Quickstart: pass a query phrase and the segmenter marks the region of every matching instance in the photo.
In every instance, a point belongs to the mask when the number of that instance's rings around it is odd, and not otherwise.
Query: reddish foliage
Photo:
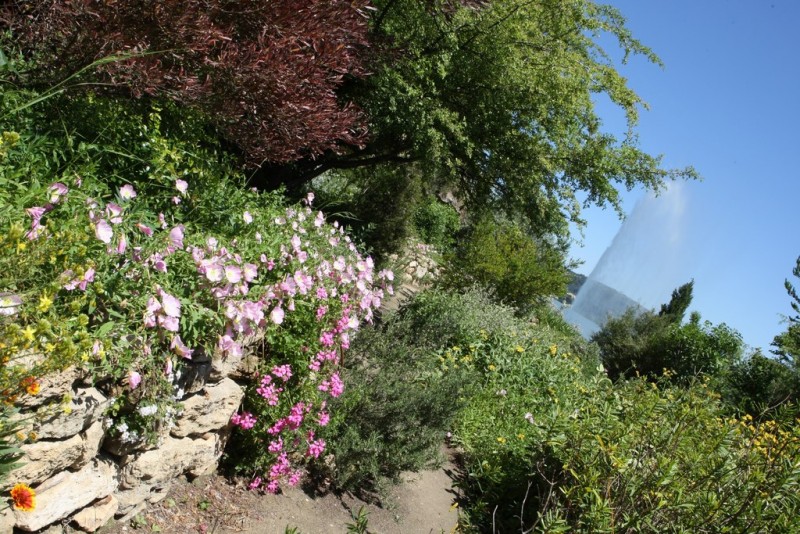
[[[344,145],[361,146],[365,135],[365,120],[357,106],[337,101],[336,90],[347,76],[365,75],[360,57],[367,44],[367,0],[17,0],[4,2],[1,13],[3,24],[11,29],[15,41],[36,66],[29,81],[40,84],[57,82],[97,59],[122,52],[145,53],[132,58],[102,65],[94,73],[100,81],[137,97],[144,95],[164,97],[204,110],[228,139],[242,149],[250,163],[287,162],[339,149]]]

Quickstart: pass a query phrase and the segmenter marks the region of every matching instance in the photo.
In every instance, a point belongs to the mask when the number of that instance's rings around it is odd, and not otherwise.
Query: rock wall
[[[244,397],[244,389],[232,378],[240,378],[255,368],[252,357],[233,361],[223,361],[217,357],[205,359],[201,356],[192,361],[182,385],[186,393],[180,400],[182,407],[171,427],[163,429],[156,443],[122,443],[107,432],[110,422],[105,413],[112,401],[89,383],[86,373],[75,367],[40,380],[41,394],[24,398],[18,420],[24,433],[36,435],[35,441],[22,445],[24,465],[12,472],[0,490],[6,493],[17,482],[25,482],[36,491],[36,510],[29,512],[6,509],[0,513],[0,533],[39,531],[51,525],[67,525],[88,532],[94,532],[113,518],[125,520],[140,512],[148,503],[158,502],[166,496],[171,481],[181,476],[196,477],[214,471],[230,433],[230,419]]]
[[[440,273],[440,268],[435,258],[438,254],[433,246],[412,241],[405,246],[400,254],[392,254],[389,258],[389,263],[395,274],[394,286],[395,290],[394,295],[384,298],[381,310],[384,312],[397,310],[401,304],[410,298],[416,293],[430,286]]]

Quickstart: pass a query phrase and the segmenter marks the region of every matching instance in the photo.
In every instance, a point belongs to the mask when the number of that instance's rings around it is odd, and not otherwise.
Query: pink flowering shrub
[[[112,422],[111,434],[125,441],[155,439],[169,424],[183,397],[189,368],[212,357],[237,361],[258,342],[261,371],[248,389],[245,405],[231,420],[242,443],[249,443],[257,461],[242,457],[242,469],[253,475],[253,486],[275,492],[282,483],[298,483],[304,462],[324,455],[325,442],[314,434],[330,420],[327,401],[345,392],[338,370],[353,333],[371,317],[388,290],[387,273],[377,272],[371,259],[362,256],[340,226],[327,224],[323,213],[313,209],[313,194],[301,205],[285,207],[278,195],[250,191],[223,160],[183,138],[177,140],[162,129],[159,109],[151,109],[146,115],[120,114],[118,143],[95,155],[93,147],[84,144],[58,180],[51,176],[39,153],[30,164],[36,145],[0,160],[0,183],[12,184],[20,194],[17,206],[0,190],[0,263],[3,288],[14,288],[0,314],[1,357],[13,363],[16,353],[31,349],[53,356],[46,367],[52,371],[76,363],[92,371],[96,384],[116,399],[109,412]],[[132,152],[137,157],[124,159],[115,154]],[[51,142],[60,142],[54,127]],[[8,377],[14,365],[2,367]],[[23,132],[21,145],[32,139]]]

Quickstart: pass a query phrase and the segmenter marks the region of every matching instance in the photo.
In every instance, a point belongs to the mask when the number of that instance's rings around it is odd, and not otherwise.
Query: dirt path
[[[366,503],[348,495],[337,496],[331,493],[320,496],[309,495],[298,488],[290,488],[281,495],[262,495],[246,490],[244,480],[235,483],[215,474],[190,483],[185,481],[177,482],[164,500],[143,511],[134,522],[119,523],[102,529],[101,534],[142,533],[156,532],[175,534],[199,533],[204,534],[284,534],[288,528],[296,528],[297,534],[331,534],[346,533],[348,524],[355,523],[354,518],[362,508],[368,516],[368,532],[374,534],[449,534],[457,532],[458,512],[454,505],[456,494],[452,487],[452,464],[448,463],[441,469],[403,475],[403,483],[392,489],[386,509]]]

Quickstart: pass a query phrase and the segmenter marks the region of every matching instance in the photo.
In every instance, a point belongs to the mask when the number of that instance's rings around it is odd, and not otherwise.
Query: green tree
[[[694,169],[669,170],[662,168],[660,158],[639,150],[634,130],[643,100],[629,87],[609,54],[597,42],[604,33],[616,38],[625,58],[636,53],[659,65],[659,58],[632,36],[618,10],[586,0],[496,0],[491,2],[392,0],[376,0],[370,35],[375,53],[371,66],[372,75],[345,85],[342,95],[357,102],[369,117],[370,138],[363,147],[298,162],[289,167],[264,168],[263,182],[296,184],[331,168],[347,168],[389,162],[397,164],[417,162],[428,183],[447,184],[471,207],[487,207],[525,216],[536,234],[568,235],[568,221],[581,221],[577,192],[585,192],[587,204],[619,206],[618,189],[640,185],[657,190],[668,178],[696,176]],[[593,103],[598,93],[606,96],[626,113],[629,129],[623,140],[603,131]]]
[[[601,357],[609,375],[613,379],[639,374],[652,377],[660,377],[666,368],[677,380],[689,379],[700,373],[721,378],[730,367],[742,359],[743,341],[738,332],[724,324],[714,325],[708,321],[702,322],[699,313],[693,312],[687,324],[680,324],[692,299],[693,282],[689,282],[673,291],[670,302],[661,306],[658,314],[648,310],[639,314],[630,309],[619,318],[612,318],[591,338],[600,347]]]
[[[778,356],[781,362],[788,366],[792,370],[791,387],[791,398],[797,400],[800,395],[800,296],[790,280],[786,279],[784,283],[787,293],[791,299],[790,304],[796,315],[786,317],[788,324],[786,330],[775,337],[772,343],[772,352]],[[798,258],[792,272],[795,277],[800,278],[800,256]]]
[[[560,249],[543,239],[533,237],[523,232],[519,226],[506,222],[498,222],[487,214],[468,230],[450,260],[444,282],[446,286],[463,289],[475,284],[490,288],[499,300],[524,312],[547,297],[564,294],[570,277],[566,266],[567,261]]]
[[[693,296],[693,286],[694,282],[693,280],[675,289],[672,293],[671,300],[667,303],[662,305],[659,312],[660,316],[668,318],[672,323],[680,323],[682,322],[686,312],[691,304]]]

